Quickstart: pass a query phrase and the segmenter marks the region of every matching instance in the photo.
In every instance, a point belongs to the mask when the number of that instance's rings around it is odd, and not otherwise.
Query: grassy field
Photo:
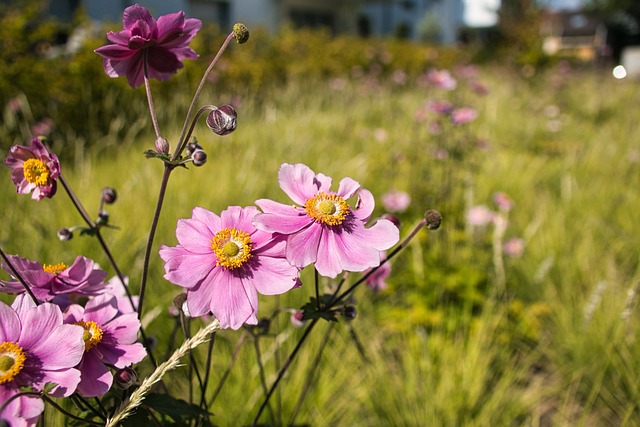
[[[462,78],[454,91],[446,92],[410,80],[404,83],[357,78],[291,83],[254,97],[250,92],[235,101],[239,115],[237,132],[223,138],[212,135],[203,124],[197,128],[197,138],[209,155],[207,165],[173,173],[155,244],[175,245],[175,223],[198,205],[218,213],[230,205],[249,205],[259,198],[287,201],[276,180],[279,164],[301,162],[335,179],[351,176],[376,195],[376,214],[382,214],[381,194],[393,189],[407,192],[413,201],[406,212],[399,214],[405,236],[428,209],[439,209],[445,218],[439,231],[420,234],[394,262],[388,289],[376,294],[364,287],[355,293],[358,316],[354,321],[319,325],[297,359],[261,420],[273,424],[393,426],[447,425],[492,426],[640,425],[640,344],[636,334],[640,325],[637,304],[640,227],[636,224],[640,206],[639,83],[631,80],[615,81],[607,71],[554,69],[527,77],[516,71],[488,66],[479,69],[478,79],[490,89],[483,97],[467,89]],[[72,139],[60,145],[69,155],[62,171],[91,213],[96,211],[103,186],[115,186],[120,199],[109,209],[112,223],[121,229],[103,232],[134,290],[139,286],[142,257],[162,172],[161,162],[145,159],[141,152],[153,146],[152,135],[117,141],[107,135],[91,151],[75,150]],[[285,312],[272,323],[270,335],[257,338],[242,332],[222,331],[216,338],[210,384],[217,384],[238,347],[237,361],[212,407],[215,425],[250,424],[264,395],[256,357],[260,357],[268,384],[303,331],[292,327]],[[63,192],[38,204],[13,192],[8,167],[0,171],[5,190],[0,195],[0,243],[4,251],[47,263],[70,262],[79,254],[92,257],[108,270],[108,263],[93,240],[79,236],[68,242],[57,241],[57,229],[82,223]],[[166,312],[179,289],[164,280],[161,259],[152,257],[145,329],[158,340],[157,357],[166,352],[173,321]],[[416,119],[428,101],[444,99],[477,109],[478,119],[462,126],[444,125],[439,133],[430,132],[427,122]],[[468,209],[481,204],[495,211],[494,193],[505,192],[513,202],[502,235],[491,225],[472,227],[467,220]],[[312,273],[303,271],[303,287],[281,297],[261,300],[260,315],[267,316],[276,308],[298,308],[314,294]],[[181,398],[190,398],[185,366],[169,376],[168,386]],[[188,94],[178,94],[168,103],[157,102],[162,117],[171,119],[188,101]],[[513,259],[502,252],[502,243],[513,236],[523,239],[525,252]],[[179,133],[181,116],[161,123],[163,133],[173,142]],[[113,98],[100,105],[105,114],[118,109]],[[215,86],[202,102],[217,103]],[[130,121],[144,124],[145,110]],[[138,369],[143,377],[151,368],[143,362]],[[204,361],[206,348],[195,356]]]

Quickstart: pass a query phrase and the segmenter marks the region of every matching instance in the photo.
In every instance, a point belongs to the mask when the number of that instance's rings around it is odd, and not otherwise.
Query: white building
[[[273,32],[286,22],[299,26],[316,27],[321,26],[330,28],[336,34],[343,33],[367,36],[388,36],[393,35],[416,39],[422,39],[447,43],[455,43],[461,27],[465,26],[465,8],[466,2],[478,0],[139,0],[135,1],[121,0],[50,0],[50,13],[63,19],[70,19],[76,8],[81,5],[91,19],[105,21],[119,21],[123,10],[130,4],[138,3],[146,7],[156,16],[182,10],[190,17],[196,17],[206,22],[213,22],[227,29],[235,22],[243,22],[250,28],[263,27]]]

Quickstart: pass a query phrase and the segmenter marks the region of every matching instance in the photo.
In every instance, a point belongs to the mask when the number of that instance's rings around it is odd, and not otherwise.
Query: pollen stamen
[[[350,208],[346,201],[341,197],[335,194],[328,194],[321,192],[315,196],[308,199],[305,203],[305,210],[308,216],[315,220],[317,222],[331,226],[340,225],[344,220],[350,211]]]
[[[85,352],[89,350],[94,347],[101,342],[103,335],[103,331],[97,323],[93,321],[80,321],[75,323],[84,328],[83,338],[85,345]]]
[[[248,233],[234,228],[225,228],[216,233],[211,242],[211,247],[217,256],[216,265],[232,270],[241,267],[251,258],[252,242]]]
[[[26,358],[26,354],[18,344],[13,342],[4,342],[0,344],[0,384],[3,384],[13,380],[23,368]]]
[[[25,178],[30,184],[34,184],[38,186],[43,186],[47,184],[49,180],[50,175],[50,171],[46,164],[42,161],[38,159],[33,158],[29,158],[24,162],[23,167],[24,174]]]
[[[52,274],[55,276],[57,275],[68,268],[67,265],[62,262],[55,264],[43,264],[43,270],[47,273]]]

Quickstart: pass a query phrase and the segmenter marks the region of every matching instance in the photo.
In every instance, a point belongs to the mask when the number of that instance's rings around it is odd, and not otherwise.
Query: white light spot
[[[615,67],[612,72],[613,76],[618,79],[622,79],[626,77],[627,75],[626,69],[621,65],[619,65]]]

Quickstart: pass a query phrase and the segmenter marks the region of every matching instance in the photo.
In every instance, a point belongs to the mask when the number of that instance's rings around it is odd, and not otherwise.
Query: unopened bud
[[[428,210],[425,214],[426,224],[428,229],[431,230],[435,230],[439,228],[441,224],[442,218],[441,214],[438,211],[434,210]]]
[[[110,187],[107,187],[103,189],[102,194],[102,200],[107,204],[111,204],[115,202],[117,198],[117,193],[115,189]]]
[[[243,24],[241,23],[235,23],[233,26],[233,33],[236,40],[238,44],[242,44],[246,42],[249,38],[249,31],[247,27]]]
[[[109,213],[105,210],[101,210],[98,214],[98,221],[96,221],[100,224],[107,224],[109,220]]]
[[[233,132],[237,126],[237,113],[234,107],[230,105],[224,105],[220,107],[215,107],[208,115],[206,121],[208,127],[215,133],[222,136]]]
[[[355,306],[353,305],[345,305],[343,309],[343,314],[345,318],[345,320],[350,321],[356,318],[357,314],[357,310]]]
[[[399,228],[401,223],[398,217],[394,215],[389,213],[386,213],[381,216],[382,220],[383,219],[389,220],[391,222],[397,227]]]
[[[114,378],[114,382],[117,387],[122,390],[126,390],[136,383],[138,376],[136,372],[133,368],[129,367],[124,368],[119,370],[115,373]]]
[[[62,241],[72,240],[73,236],[73,232],[68,228],[61,228],[57,233],[58,238]]]
[[[163,137],[158,137],[155,141],[154,143],[156,150],[159,154],[168,154],[170,149],[170,146],[168,140]]]
[[[301,310],[297,310],[293,312],[292,313],[290,317],[290,321],[293,326],[297,328],[304,326],[303,315],[304,317],[304,312]]]
[[[192,156],[195,151],[198,150],[202,150],[202,148],[199,144],[195,142],[190,142],[192,143],[187,144],[187,147],[185,151],[186,156]]]
[[[196,149],[192,155],[192,159],[193,165],[198,167],[203,165],[206,163],[207,159],[207,155],[205,151],[201,149]]]

